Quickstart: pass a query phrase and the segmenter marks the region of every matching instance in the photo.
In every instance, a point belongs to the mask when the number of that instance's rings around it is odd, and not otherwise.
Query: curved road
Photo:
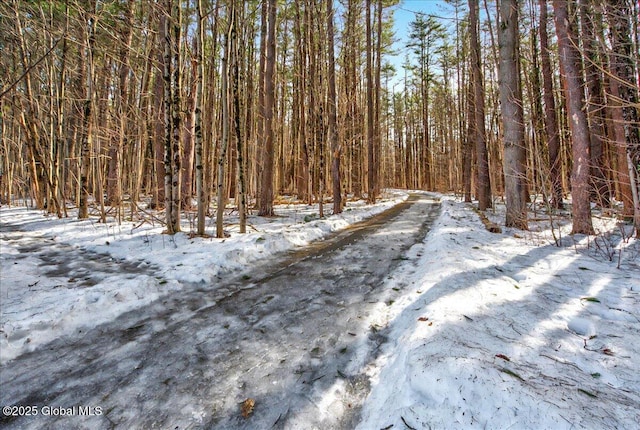
[[[178,429],[205,428],[236,429],[338,429],[354,427],[358,420],[360,407],[370,388],[365,371],[385,341],[385,328],[370,327],[367,322],[369,315],[400,292],[384,286],[400,262],[412,259],[407,252],[412,245],[422,242],[439,209],[439,204],[425,195],[414,194],[409,200],[371,219],[297,253],[276,257],[258,266],[247,276],[221,280],[210,286],[186,285],[183,291],[166,296],[147,307],[123,315],[80,336],[56,340],[1,367],[0,405],[37,406],[38,415],[27,417],[0,416],[0,428]],[[255,401],[253,409],[242,402],[248,399]]]

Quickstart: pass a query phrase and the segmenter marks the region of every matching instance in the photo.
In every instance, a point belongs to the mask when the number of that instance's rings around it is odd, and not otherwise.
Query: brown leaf
[[[495,356],[504,360],[509,361],[510,361],[510,358],[503,354],[496,354]]]
[[[255,400],[251,398],[247,398],[242,404],[241,409],[242,416],[245,418],[249,417],[253,411],[255,404]]]
[[[607,348],[603,348],[605,349],[602,349],[602,353],[606,355],[613,356],[614,354],[614,353],[611,349]]]
[[[418,321],[425,322],[423,321],[428,321],[429,318],[427,317],[422,317],[418,318]]]

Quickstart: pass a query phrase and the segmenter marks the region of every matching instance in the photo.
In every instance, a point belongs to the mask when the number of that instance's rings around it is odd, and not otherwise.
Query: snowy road
[[[184,289],[77,336],[58,339],[31,353],[24,354],[3,366],[0,404],[30,406],[36,416],[2,417],[1,426],[8,428],[140,428],[309,429],[352,428],[358,420],[358,410],[369,389],[367,372],[385,339],[385,330],[372,325],[373,315],[392,302],[403,285],[396,280],[393,288],[384,286],[400,262],[419,257],[410,248],[423,239],[438,213],[439,203],[422,195],[413,195],[410,199],[379,216],[298,253],[264,262],[249,274],[235,279],[221,279],[214,285],[184,285]],[[51,251],[49,264],[64,269],[65,261],[87,258],[78,250]],[[92,276],[114,276],[111,269],[100,270],[100,264],[94,260]],[[255,400],[254,408],[246,407],[244,418],[241,407],[246,399]]]

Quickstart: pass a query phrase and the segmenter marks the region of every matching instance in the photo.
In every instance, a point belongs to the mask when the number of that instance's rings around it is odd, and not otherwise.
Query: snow
[[[289,203],[276,206],[276,217],[266,218],[250,216],[246,234],[238,234],[237,213],[226,216],[225,233],[230,236],[222,239],[191,237],[192,221],[183,219],[182,228],[185,233],[169,236],[162,233],[164,227],[147,216],[145,221],[132,221],[100,223],[96,217],[88,219],[44,217],[41,212],[21,207],[0,207],[0,220],[3,225],[0,238],[0,365],[53,339],[109,321],[126,312],[149,304],[161,297],[182,288],[182,284],[201,283],[230,272],[238,273],[251,268],[251,264],[279,252],[294,250],[381,212],[407,199],[407,192],[389,191],[376,206],[367,205],[363,200],[349,202],[343,214],[319,219],[317,206]],[[81,259],[83,251],[99,254],[102,261],[97,262],[98,273],[105,270],[104,263],[111,263],[113,273],[106,279],[92,279],[91,267]],[[63,273],[51,273],[47,268],[48,252],[52,247],[68,254]],[[117,274],[122,265],[126,271],[139,273]],[[213,234],[216,225],[209,225],[206,233]],[[21,231],[15,233],[5,228],[5,224]]]
[[[532,222],[530,233],[507,229],[501,234],[487,232],[475,213],[464,204],[445,198],[441,217],[419,249],[423,256],[412,273],[408,266],[403,281],[413,286],[377,324],[389,327],[391,341],[370,372],[374,382],[371,394],[365,404],[359,429],[386,428],[430,428],[434,429],[491,428],[563,429],[578,428],[636,428],[640,418],[640,330],[640,269],[638,265],[639,243],[633,239],[623,240],[611,233],[624,228],[611,219],[595,219],[600,235],[596,238],[567,236],[569,225],[555,226],[564,241],[556,246],[548,221]],[[500,206],[491,217],[496,223],[503,219],[504,207]]]
[[[407,258],[387,279],[382,297],[362,323],[386,334],[381,353],[371,362],[364,353],[354,358],[347,374],[367,373],[372,389],[364,401],[359,429],[402,428],[460,429],[467,428],[569,429],[574,428],[637,428],[640,411],[640,242],[629,236],[630,226],[599,214],[594,219],[597,236],[569,236],[570,226],[564,216],[547,217],[540,207],[530,217],[530,232],[504,228],[502,233],[489,233],[471,207],[453,196],[441,195],[441,213],[424,240],[407,250]],[[238,235],[235,214],[227,214],[226,239],[192,237],[185,232],[171,237],[161,234],[162,226],[150,221],[97,223],[97,219],[83,220],[43,217],[40,212],[20,207],[0,207],[0,364],[4,364],[57,338],[84,331],[185,288],[192,288],[213,278],[250,270],[252,263],[269,258],[273,253],[296,250],[406,199],[407,192],[392,191],[376,206],[350,201],[344,214],[318,219],[317,208],[293,203],[277,205],[275,218],[250,217],[249,234]],[[328,388],[314,413],[320,416],[340,414],[347,408],[340,401],[346,382],[340,381]],[[69,255],[63,274],[50,259],[53,251]],[[504,206],[498,202],[488,217],[499,225],[504,218]],[[183,228],[188,232],[194,223],[184,219]],[[92,256],[88,263],[81,258],[84,253]],[[203,412],[192,405],[194,415]]]

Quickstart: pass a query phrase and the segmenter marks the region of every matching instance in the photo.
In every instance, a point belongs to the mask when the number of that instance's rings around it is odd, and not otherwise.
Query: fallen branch
[[[407,428],[411,430],[418,430],[414,427],[410,426],[404,418],[404,417],[401,416],[401,419]]]
[[[474,211],[477,213],[481,220],[487,230],[488,231],[494,233],[502,233],[501,227],[497,225],[497,224],[490,221],[484,213],[475,208],[474,207]]]

